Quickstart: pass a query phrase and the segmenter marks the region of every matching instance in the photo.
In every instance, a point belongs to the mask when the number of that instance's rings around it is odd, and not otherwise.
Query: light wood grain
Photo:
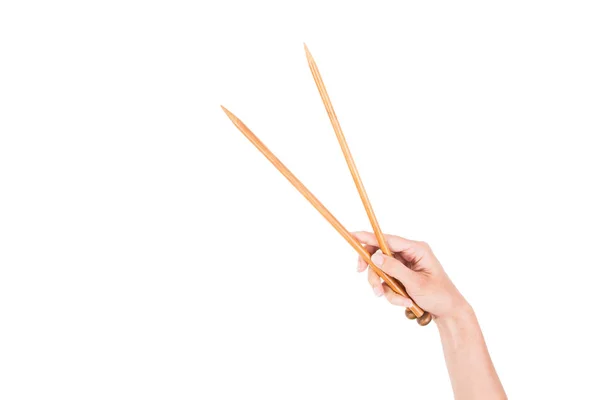
[[[378,222],[355,163],[338,119],[330,99],[321,75],[316,63],[306,44],[304,46],[309,67],[328,115],[347,164],[369,220],[382,252],[389,256],[393,256]],[[407,310],[406,314],[409,319],[420,318],[419,323],[427,321],[425,324],[431,320],[431,316],[425,314],[423,310],[415,304],[414,306]],[[402,284],[399,281],[397,287],[402,287],[401,292],[392,288],[395,292],[404,296],[408,297]],[[378,274],[384,279],[382,275]]]
[[[340,234],[353,248],[360,256],[383,280],[394,291],[404,296],[409,297],[403,286],[395,279],[390,277],[373,264],[371,260],[370,255],[361,244],[331,213],[306,187],[268,148],[242,121],[224,107],[220,106],[233,123],[244,135],[281,173],[313,206]],[[415,305],[413,312],[422,316],[423,311]]]

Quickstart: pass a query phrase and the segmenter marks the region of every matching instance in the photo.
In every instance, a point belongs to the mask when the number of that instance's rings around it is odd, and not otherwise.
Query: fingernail
[[[383,290],[381,286],[376,286],[372,288],[376,296],[379,297],[383,294]]]
[[[383,263],[384,260],[382,255],[378,252],[376,252],[371,258],[372,262],[377,266],[380,267]]]
[[[413,305],[412,301],[408,300],[407,301],[405,305],[406,308],[409,308],[413,306]]]

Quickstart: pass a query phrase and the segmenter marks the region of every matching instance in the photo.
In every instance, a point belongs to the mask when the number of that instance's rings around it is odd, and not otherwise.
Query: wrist
[[[452,312],[445,315],[439,316],[435,318],[436,325],[440,328],[445,327],[459,326],[477,319],[476,318],[475,313],[473,309],[469,303],[465,300],[456,306],[452,308]]]

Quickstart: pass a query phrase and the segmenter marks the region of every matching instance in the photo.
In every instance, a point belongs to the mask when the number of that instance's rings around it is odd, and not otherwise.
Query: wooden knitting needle
[[[259,139],[248,127],[225,107],[221,106],[223,110],[233,123],[246,137],[281,173],[313,206],[341,235],[354,249],[373,270],[385,281],[392,290],[408,298],[408,295],[403,286],[395,279],[388,276],[376,266],[372,262],[369,254],[361,244],[301,182]],[[412,309],[415,314],[422,313],[421,309],[414,305]]]
[[[304,44],[306,55],[311,72],[323,102],[339,143],[348,166],[366,212],[380,248],[383,253],[389,256],[393,256],[388,246],[380,227],[372,207],[356,166],[330,99],[316,63],[306,44]],[[419,317],[419,323],[425,325],[431,320],[431,314],[424,312],[416,305],[417,313],[410,309],[405,310],[407,317],[411,319]],[[407,297],[404,293],[398,293]]]

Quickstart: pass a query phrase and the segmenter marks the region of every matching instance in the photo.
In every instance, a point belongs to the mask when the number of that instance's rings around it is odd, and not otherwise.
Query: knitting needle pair
[[[354,249],[369,266],[394,292],[405,297],[410,298],[401,282],[382,271],[371,261],[371,255],[361,244],[301,182],[260,140],[247,126],[225,107],[221,106],[224,111],[234,124],[246,137],[313,206],[337,231]],[[373,230],[378,242],[381,251],[388,256],[393,256],[381,230],[350,151],[317,66],[308,48],[304,45],[306,55],[311,72],[341,148]],[[413,301],[411,307],[407,308],[405,314],[410,319],[417,319],[419,325],[425,326],[432,320],[431,314],[423,310]]]

